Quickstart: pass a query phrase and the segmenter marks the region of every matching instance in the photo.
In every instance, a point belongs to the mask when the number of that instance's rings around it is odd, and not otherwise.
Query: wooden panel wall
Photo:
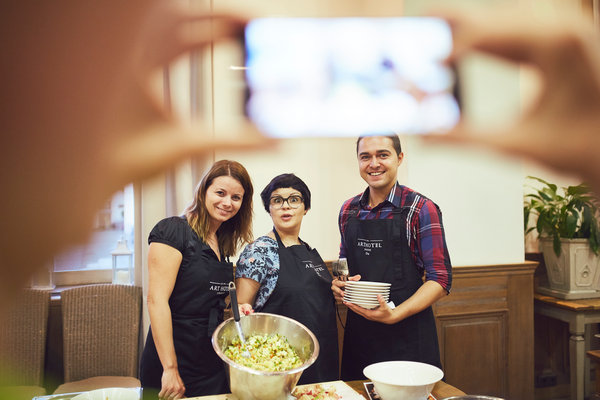
[[[450,295],[438,302],[435,307],[442,358],[447,382],[470,394],[493,395],[514,400],[523,399],[532,399],[534,395],[534,336],[533,313],[533,276],[537,263],[533,262],[525,262],[521,264],[463,267],[454,267],[453,272],[453,287]]]
[[[485,315],[469,315],[449,318],[443,317],[438,319],[439,329],[439,339],[442,344],[442,363],[444,367],[446,382],[456,386],[466,393],[474,393],[497,394],[506,393],[508,384],[506,370],[507,363],[506,338],[506,326],[507,312],[498,312]],[[478,366],[475,368],[470,368],[465,366]]]
[[[525,262],[521,264],[453,267],[453,285],[450,295],[438,302],[434,308],[436,317],[439,341],[446,382],[469,394],[491,395],[514,400],[529,400],[534,398],[534,349],[533,276],[538,262]],[[341,319],[338,323],[341,355],[343,335],[342,325],[346,317],[346,307],[338,304],[338,312]]]

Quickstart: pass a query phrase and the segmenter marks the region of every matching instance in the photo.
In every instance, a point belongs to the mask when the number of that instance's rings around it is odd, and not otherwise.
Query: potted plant
[[[524,210],[524,226],[526,234],[535,229],[539,236],[540,250],[543,254],[548,276],[549,288],[541,286],[537,288],[540,292],[567,299],[600,297],[600,239],[599,204],[588,186],[583,184],[561,188],[538,177],[527,177],[544,185],[535,189],[532,193],[525,195]],[[530,218],[537,217],[536,226],[529,226]]]

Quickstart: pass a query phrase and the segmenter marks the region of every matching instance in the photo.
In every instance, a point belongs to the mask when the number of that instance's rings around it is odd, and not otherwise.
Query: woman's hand
[[[333,279],[331,289],[335,298],[337,302],[343,302],[344,291],[345,285],[345,281],[341,281],[337,279]],[[350,281],[358,281],[362,278],[361,277],[360,275],[349,276],[348,279]]]
[[[246,315],[253,314],[254,312],[253,308],[250,304],[246,303],[242,303],[244,304],[239,304],[238,307],[240,315]]]
[[[161,390],[158,395],[159,399],[170,400],[183,398],[185,393],[185,387],[181,378],[178,371],[177,367],[169,368],[164,370],[162,375],[161,382]]]
[[[240,315],[247,315],[254,312],[254,311],[251,305],[255,303],[257,293],[260,288],[260,283],[252,279],[248,278],[241,277],[236,279],[236,285],[238,304],[238,308],[240,312]]]
[[[234,15],[216,14],[209,7],[199,12],[186,7],[189,2],[152,0],[100,1],[83,8],[78,0],[62,1],[58,12],[56,5],[32,0],[23,0],[4,7],[0,13],[0,29],[3,34],[10,32],[10,40],[3,40],[2,49],[9,61],[0,63],[0,77],[3,93],[2,133],[0,137],[0,181],[11,193],[0,197],[2,231],[7,232],[0,241],[0,309],[21,288],[33,273],[56,254],[89,239],[96,213],[113,193],[129,183],[148,178],[193,156],[212,155],[216,149],[237,150],[255,148],[270,143],[250,123],[214,135],[211,121],[192,128],[171,116],[162,98],[157,99],[149,83],[178,57],[191,51],[200,51],[214,41],[237,37],[244,24],[244,19]],[[23,228],[31,226],[53,226],[53,235],[47,235],[40,230]],[[44,208],[36,205],[38,193],[44,193]],[[36,251],[30,251],[27,245],[36,242]],[[44,49],[35,52],[36,62],[30,62],[34,49]],[[19,171],[10,171],[19,164]],[[49,64],[52,68],[38,68]]]

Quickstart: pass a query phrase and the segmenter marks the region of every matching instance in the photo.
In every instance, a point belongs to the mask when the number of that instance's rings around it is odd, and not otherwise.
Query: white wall
[[[223,152],[216,154],[216,158],[233,158],[242,163],[248,170],[253,180],[255,190],[254,203],[255,216],[254,229],[255,236],[263,235],[272,228],[271,219],[264,209],[259,194],[273,177],[282,173],[294,173],[306,182],[311,191],[312,208],[304,218],[301,233],[301,238],[317,249],[324,259],[337,258],[339,243],[339,235],[337,227],[337,214],[343,201],[363,190],[364,183],[358,174],[355,153],[355,139],[292,139],[282,141],[275,151],[231,155]]]
[[[399,171],[399,181],[433,199],[442,209],[450,255],[455,266],[470,265],[488,265],[521,262],[524,257],[523,217],[522,212],[524,176],[535,175],[562,185],[577,183],[573,178],[555,173],[537,165],[525,163],[475,148],[457,148],[427,144],[414,137],[402,137],[405,159]],[[305,180],[312,192],[312,208],[304,220],[301,237],[319,250],[325,260],[337,257],[339,242],[337,218],[340,205],[346,199],[364,190],[365,185],[359,176],[355,154],[355,138],[341,139],[295,139],[282,141],[276,149],[244,153],[217,152],[212,159],[228,158],[238,160],[248,169],[254,183],[255,237],[264,234],[271,228],[270,218],[263,208],[258,195],[271,178],[280,173],[293,172]],[[483,127],[493,127],[513,119],[534,90],[530,77],[520,71],[484,57],[473,57],[462,67],[465,99],[465,115],[471,121]],[[405,1],[373,0],[220,0],[217,5],[253,15],[293,15],[316,16],[339,15],[414,15],[430,9],[433,4],[460,6],[483,6],[518,0],[409,0]],[[147,236],[156,222],[172,212],[166,209],[175,207],[178,214],[187,203],[197,182],[193,181],[190,165],[184,164],[173,173],[176,185],[167,186],[163,175],[142,185],[139,218],[142,231],[136,231],[136,254],[143,254],[136,261],[136,282],[142,281],[147,289]],[[201,62],[206,69],[203,77],[203,112],[205,116],[214,115],[214,124],[217,128],[237,121],[241,112],[242,75],[230,72],[227,67],[240,61],[232,47],[215,48],[213,63],[209,57]],[[178,64],[173,73],[173,107],[189,119],[189,86],[186,68]],[[190,0],[205,7],[217,3],[206,0]],[[174,198],[176,203],[169,207],[166,198]],[[169,187],[177,192],[173,197],[166,193]],[[550,1],[537,1],[544,7],[549,7]],[[148,329],[146,317],[144,332]],[[214,93],[210,90],[214,82]]]
[[[414,137],[402,137],[405,160],[399,170],[399,181],[431,198],[442,208],[448,245],[454,265],[504,264],[524,261],[524,242],[522,224],[522,195],[523,173],[520,163],[481,150],[438,146],[427,144]],[[342,139],[304,139],[284,140],[275,151],[239,154],[221,152],[215,153],[215,159],[234,158],[247,167],[255,185],[255,235],[262,235],[271,228],[270,218],[262,208],[258,194],[273,176],[286,172],[293,172],[306,181],[313,194],[313,207],[304,220],[301,235],[304,240],[318,249],[324,259],[336,258],[339,242],[337,219],[339,208],[344,200],[364,190],[365,184],[359,177],[355,152],[355,138]],[[515,116],[520,106],[519,71],[486,59],[474,58],[465,65],[465,80],[466,112],[469,118],[482,124],[494,124]],[[240,112],[241,77],[227,70],[227,66],[240,62],[231,48],[214,51],[215,126],[224,126],[235,121]],[[375,1],[376,7],[370,7],[368,2],[325,2],[323,7],[314,7],[314,2],[306,2],[306,8],[283,1],[276,10],[260,1],[245,2],[254,4],[253,15],[347,15],[380,14],[384,9],[382,3]],[[411,2],[404,2],[406,12],[412,12]],[[391,13],[397,13],[402,8],[396,3]],[[228,4],[240,4],[232,0]]]
[[[524,241],[522,223],[523,185],[525,175],[536,175],[556,181],[556,175],[542,168],[475,148],[457,148],[428,144],[414,137],[402,137],[405,159],[399,171],[399,181],[433,199],[442,209],[449,249],[454,265],[499,264],[521,262],[524,256]],[[229,158],[238,160],[247,167],[253,179],[255,188],[255,237],[264,234],[271,228],[270,218],[262,207],[258,194],[270,179],[280,173],[293,172],[306,181],[313,194],[313,207],[304,220],[301,237],[319,250],[325,259],[336,258],[339,242],[337,217],[340,205],[346,199],[362,191],[365,185],[358,175],[355,153],[355,138],[342,139],[295,139],[282,141],[276,149],[244,153],[216,152],[213,159]],[[533,89],[529,78],[519,70],[483,56],[474,56],[461,66],[466,118],[478,125],[491,128],[514,119]],[[253,16],[274,15],[332,16],[337,15],[418,15],[435,4],[475,7],[512,1],[454,0],[450,1],[418,0],[399,1],[357,0],[307,0],[300,2],[293,0],[270,1],[262,0],[221,0],[217,5],[240,11],[249,10]],[[214,126],[218,128],[237,122],[241,114],[242,75],[227,68],[242,62],[231,44],[215,48],[212,63],[208,60],[203,88],[205,96],[204,115],[214,115]],[[174,79],[176,97],[172,103],[183,109],[187,102],[183,97],[188,95],[186,80]],[[176,190],[190,193],[196,182],[187,179],[188,190],[180,184]],[[179,193],[175,199],[187,202]],[[178,174],[178,183],[187,181]],[[207,4],[203,0],[196,3]]]

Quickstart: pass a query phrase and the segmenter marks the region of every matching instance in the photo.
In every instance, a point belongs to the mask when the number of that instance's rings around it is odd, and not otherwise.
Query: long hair
[[[202,178],[195,191],[195,198],[185,211],[185,215],[189,224],[202,241],[206,241],[209,231],[209,215],[205,203],[206,192],[216,177],[229,176],[235,179],[242,185],[244,192],[241,206],[235,216],[221,224],[217,232],[218,244],[220,249],[225,257],[233,256],[242,244],[249,243],[253,240],[252,231],[252,221],[253,209],[252,205],[253,191],[252,182],[246,169],[239,162],[227,160],[221,160],[214,163],[208,172]]]

